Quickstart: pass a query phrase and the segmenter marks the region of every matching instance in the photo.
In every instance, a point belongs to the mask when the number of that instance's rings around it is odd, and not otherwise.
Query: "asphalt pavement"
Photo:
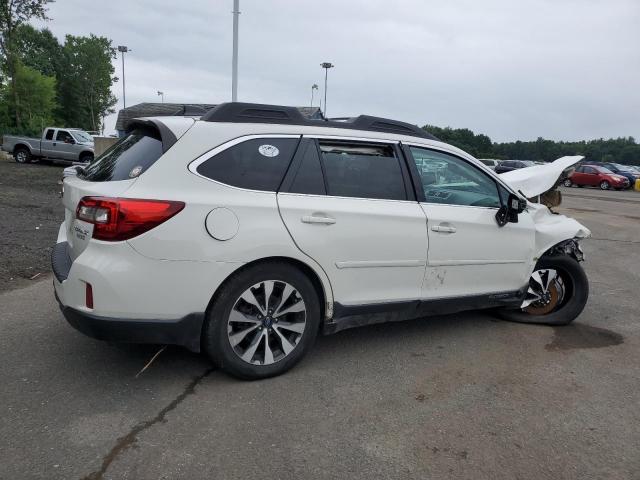
[[[593,230],[593,238],[584,242],[592,294],[584,312],[571,326],[554,328],[501,322],[483,311],[356,329],[320,338],[310,355],[285,376],[258,382],[241,382],[213,369],[207,359],[179,348],[167,348],[145,372],[135,377],[159,348],[152,346],[117,346],[87,338],[67,325],[54,302],[50,278],[0,295],[0,353],[0,406],[0,479],[370,479],[374,478],[551,479],[640,479],[640,322],[637,305],[640,289],[640,194],[625,192],[621,202],[598,199],[595,191],[570,189],[560,210],[579,219]]]

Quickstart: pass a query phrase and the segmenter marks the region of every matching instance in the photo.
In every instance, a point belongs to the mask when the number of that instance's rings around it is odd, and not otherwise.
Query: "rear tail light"
[[[181,211],[185,206],[184,202],[163,200],[131,199],[121,198],[85,197],[79,202],[76,212],[76,218],[94,225],[94,229],[92,238],[107,241],[121,241],[129,239],[148,231],[166,221]]]

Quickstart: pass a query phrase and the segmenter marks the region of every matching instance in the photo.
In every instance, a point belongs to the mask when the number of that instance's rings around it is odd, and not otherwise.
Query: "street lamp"
[[[162,102],[163,104],[164,102],[164,92],[161,91],[157,91],[157,95],[160,96],[161,96]]]
[[[319,89],[318,85],[317,84],[313,84],[311,88],[311,100],[310,107],[313,107],[314,93],[314,91]]]
[[[239,6],[239,0],[234,0],[233,11],[233,40],[232,63],[232,102],[237,102],[238,77],[238,45],[239,13],[240,15]]]
[[[329,69],[334,67],[334,65],[329,62],[323,62],[322,64],[321,62],[321,67],[325,69],[325,76],[324,97],[324,114],[325,118],[328,118],[326,114],[327,113],[327,109],[326,105],[327,101],[327,83],[328,71]]]
[[[121,51],[122,57],[122,77],[123,99],[123,105],[125,109],[126,107],[126,103],[125,82],[125,56],[124,54],[131,51],[132,50],[129,50],[127,46],[118,46],[117,48],[120,53]]]

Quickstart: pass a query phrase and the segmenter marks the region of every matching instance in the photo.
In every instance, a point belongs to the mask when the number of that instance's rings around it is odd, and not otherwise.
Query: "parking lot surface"
[[[206,358],[177,348],[167,348],[143,374],[135,376],[159,348],[154,346],[117,346],[90,339],[73,330],[63,319],[54,301],[50,277],[0,293],[1,319],[0,405],[4,408],[0,429],[0,477],[15,479],[177,479],[324,478],[613,479],[640,478],[640,321],[637,307],[640,288],[640,193],[566,189],[562,212],[578,218],[592,230],[593,238],[584,242],[592,294],[584,312],[571,326],[554,328],[501,322],[484,311],[355,329],[320,338],[308,357],[285,376],[258,382],[240,382],[213,369]],[[49,248],[56,234],[42,243]],[[62,208],[52,207],[61,217]]]

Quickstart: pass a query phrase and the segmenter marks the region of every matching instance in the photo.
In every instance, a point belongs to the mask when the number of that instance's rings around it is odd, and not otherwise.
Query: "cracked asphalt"
[[[640,479],[640,321],[637,304],[640,291],[640,193],[570,189],[561,210],[591,227],[594,238],[584,243],[592,292],[585,311],[572,326],[555,328],[507,323],[480,312],[354,329],[319,339],[313,351],[300,365],[284,376],[260,382],[241,382],[212,369],[207,359],[178,348],[167,348],[143,374],[135,376],[159,348],[152,346],[117,346],[86,338],[67,325],[54,302],[50,278],[0,294],[0,386],[0,478],[15,479],[315,479],[373,478],[552,479]]]

